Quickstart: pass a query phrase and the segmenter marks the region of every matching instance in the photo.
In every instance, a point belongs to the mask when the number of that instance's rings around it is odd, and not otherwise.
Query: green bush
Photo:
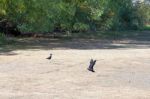
[[[89,26],[89,25],[82,23],[75,23],[73,27],[74,30],[77,31],[88,31],[90,27]]]

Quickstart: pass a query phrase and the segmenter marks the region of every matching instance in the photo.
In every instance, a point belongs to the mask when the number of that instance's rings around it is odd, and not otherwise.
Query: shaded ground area
[[[107,33],[106,37],[101,36],[99,36],[103,38],[103,40],[95,39],[78,39],[74,38],[72,39],[64,38],[60,39],[54,38],[18,38],[9,42],[7,43],[9,44],[1,45],[0,46],[0,53],[6,52],[10,52],[15,50],[34,49],[41,49],[45,50],[54,49],[86,49],[84,50],[93,49],[112,49],[129,48],[149,48],[150,42],[150,31],[146,31],[140,32],[139,31],[135,32],[129,31],[131,32],[113,32]],[[109,40],[106,40],[106,38],[109,38]],[[101,35],[103,35],[102,33]],[[79,34],[78,36],[80,36]]]
[[[0,50],[0,98],[3,99],[150,99],[150,41],[146,35],[147,40],[130,39],[116,40],[90,40],[82,39],[78,40],[74,39],[70,41],[66,40],[50,39],[35,39],[31,38],[23,39],[18,39],[15,45],[3,46]],[[98,60],[95,67],[95,73],[87,72],[87,67],[91,58],[97,59]],[[50,54],[48,53],[53,53],[53,57],[51,61],[47,60],[46,57]]]

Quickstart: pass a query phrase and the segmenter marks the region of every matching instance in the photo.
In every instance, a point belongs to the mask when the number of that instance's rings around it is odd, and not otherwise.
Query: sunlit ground
[[[115,40],[110,41],[106,40],[86,40],[86,39],[66,41],[45,39],[34,39],[31,38],[27,39],[19,39],[16,44],[1,47],[0,51],[0,98],[3,99],[150,99],[150,42],[147,37],[147,40],[138,40],[140,41],[132,40]],[[89,62],[91,58],[98,60],[95,66],[95,73],[89,72],[87,69]],[[54,53],[53,54],[52,60],[46,60],[50,53]]]

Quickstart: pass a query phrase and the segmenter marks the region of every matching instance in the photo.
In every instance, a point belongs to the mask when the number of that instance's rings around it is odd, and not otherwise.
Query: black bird
[[[50,60],[52,58],[52,54],[49,54],[51,55],[47,58],[45,58]]]
[[[95,72],[93,68],[96,62],[96,60],[91,59],[90,62],[90,66],[89,64],[88,70],[92,72]]]

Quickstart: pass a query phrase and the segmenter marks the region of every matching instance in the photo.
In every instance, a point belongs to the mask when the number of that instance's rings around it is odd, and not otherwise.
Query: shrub
[[[77,31],[85,31],[89,30],[90,26],[89,28],[89,25],[82,23],[75,23],[73,27],[74,30]]]

